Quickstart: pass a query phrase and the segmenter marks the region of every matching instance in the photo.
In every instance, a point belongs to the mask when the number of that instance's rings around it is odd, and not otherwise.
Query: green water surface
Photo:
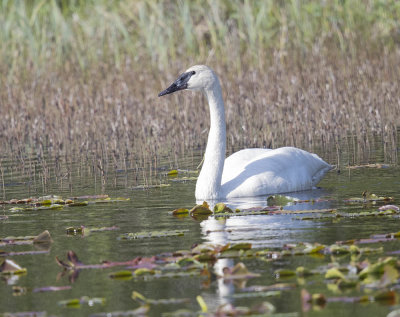
[[[38,179],[24,177],[15,170],[8,169],[4,162],[4,186],[3,194],[5,199],[33,197],[52,194],[66,197],[107,193],[111,197],[127,197],[129,201],[50,210],[10,212],[11,205],[1,205],[1,215],[9,217],[0,221],[0,237],[36,235],[45,230],[49,231],[54,242],[48,247],[41,247],[48,253],[7,257],[27,269],[27,274],[17,277],[1,276],[0,289],[0,313],[33,311],[44,312],[49,316],[87,316],[101,312],[126,311],[139,307],[138,303],[130,298],[133,290],[149,298],[189,298],[188,304],[151,305],[148,316],[159,316],[163,313],[184,308],[195,312],[200,310],[195,297],[201,294],[211,312],[223,303],[231,303],[236,306],[250,306],[267,300],[276,307],[276,313],[294,313],[299,316],[386,316],[399,303],[328,303],[324,307],[303,312],[299,293],[303,287],[312,293],[322,293],[326,296],[354,296],[365,295],[365,290],[351,289],[339,294],[333,294],[322,277],[307,278],[303,283],[296,278],[276,279],[274,271],[281,268],[294,269],[299,266],[313,268],[324,265],[331,261],[330,257],[292,256],[273,262],[267,262],[257,258],[220,260],[209,268],[212,274],[210,279],[202,276],[150,279],[112,280],[108,274],[124,268],[82,270],[73,277],[56,264],[55,257],[66,260],[67,250],[73,250],[84,264],[98,264],[104,261],[127,261],[139,256],[148,257],[178,250],[189,250],[194,244],[208,242],[216,244],[247,242],[260,249],[280,247],[287,243],[316,242],[329,245],[339,240],[367,238],[372,234],[400,231],[399,216],[360,217],[311,220],[297,220],[298,215],[260,215],[233,217],[223,220],[217,220],[211,216],[205,220],[196,220],[191,217],[177,218],[168,213],[172,210],[181,207],[190,208],[196,204],[194,196],[195,181],[176,182],[171,178],[161,178],[169,187],[144,190],[132,189],[131,175],[126,175],[124,171],[118,171],[106,178],[106,184],[102,188],[99,176],[73,174],[72,184],[67,180],[61,181],[50,175],[46,184]],[[396,205],[400,200],[400,170],[397,164],[378,168],[366,168],[333,170],[327,174],[317,189],[290,195],[302,199],[313,199],[326,198],[321,202],[284,207],[291,210],[336,208],[343,211],[361,212],[367,210],[377,210],[379,205],[348,205],[343,200],[353,197],[361,197],[361,193],[366,190],[378,195],[392,196]],[[219,279],[213,273],[220,273],[223,266],[232,266],[242,261],[252,273],[259,273],[260,277],[248,280],[245,286],[281,283],[297,283],[295,290],[282,291],[281,296],[267,298],[233,299],[233,294],[240,291],[237,284]],[[189,230],[183,236],[132,240],[126,241],[117,239],[120,233],[175,229]],[[79,298],[83,296],[106,298],[105,305],[83,305],[79,308],[61,307],[58,302],[66,299]],[[66,227],[82,225],[89,227],[103,227],[118,226],[121,230],[93,233],[87,236],[72,236],[66,234]],[[241,207],[266,206],[266,197],[236,201],[230,205]],[[34,288],[46,286],[72,286],[69,290],[53,292],[33,292]],[[37,247],[12,245],[0,248],[5,251],[41,250]],[[400,250],[400,240],[383,244],[384,251]],[[26,288],[24,293],[17,296],[12,292],[15,286]],[[383,257],[385,253],[371,257]],[[342,261],[350,261],[349,256]]]

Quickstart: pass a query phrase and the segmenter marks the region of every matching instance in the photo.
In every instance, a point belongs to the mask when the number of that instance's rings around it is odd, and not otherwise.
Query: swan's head
[[[218,79],[216,75],[211,68],[204,65],[196,65],[189,68],[176,79],[168,88],[158,94],[159,97],[172,93],[176,91],[187,89],[192,90],[205,90],[212,89],[215,84],[219,84]]]

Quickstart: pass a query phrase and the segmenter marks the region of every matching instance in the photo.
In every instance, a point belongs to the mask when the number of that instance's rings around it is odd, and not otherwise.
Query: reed
[[[250,1],[229,0],[159,1],[54,0],[48,1],[1,1],[0,53],[0,145],[4,153],[13,157],[26,177],[32,177],[32,171],[39,171],[44,188],[50,176],[63,180],[60,170],[71,180],[72,162],[87,162],[103,184],[107,175],[116,170],[134,171],[135,175],[149,183],[157,176],[151,174],[165,157],[168,166],[176,167],[181,157],[193,157],[193,151],[202,151],[206,141],[208,124],[208,110],[203,96],[181,93],[160,100],[156,94],[174,79],[179,72],[196,63],[206,63],[215,69],[221,78],[226,104],[228,147],[229,153],[238,147],[295,145],[310,150],[325,151],[329,161],[334,164],[339,160],[341,150],[351,143],[357,148],[357,160],[369,161],[374,139],[379,138],[384,146],[385,161],[397,162],[400,74],[399,55],[400,6],[397,1]],[[48,157],[58,162],[53,166],[49,165]]]
[[[395,0],[381,1],[376,0],[288,1],[210,0],[178,1],[144,0],[140,1],[74,0],[44,0],[18,1],[6,0],[1,3],[0,18],[3,26],[0,30],[1,47],[0,54],[3,71],[20,75],[22,69],[29,69],[35,65],[38,71],[49,64],[71,68],[77,67],[86,69],[94,63],[98,69],[104,63],[111,63],[117,68],[126,63],[133,64],[147,62],[158,68],[164,69],[170,62],[182,57],[186,60],[199,59],[215,56],[220,63],[226,63],[239,69],[249,65],[262,66],[269,64],[269,55],[274,52],[283,58],[295,52],[301,57],[312,50],[326,52],[337,50],[356,56],[358,50],[392,48],[398,44],[400,6]]]

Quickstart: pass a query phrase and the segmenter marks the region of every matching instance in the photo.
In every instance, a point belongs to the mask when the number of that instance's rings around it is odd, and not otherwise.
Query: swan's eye
[[[193,71],[192,70],[191,75],[195,75],[196,73],[197,72]]]

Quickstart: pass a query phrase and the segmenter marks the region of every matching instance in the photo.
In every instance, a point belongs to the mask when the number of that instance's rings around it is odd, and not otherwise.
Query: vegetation
[[[314,50],[327,51],[338,48],[342,51],[357,54],[360,48],[391,48],[397,44],[399,28],[400,4],[394,0],[377,0],[361,1],[357,0],[311,1],[260,1],[254,2],[246,0],[170,1],[149,0],[137,1],[56,0],[12,1],[2,1],[1,19],[4,26],[0,32],[3,45],[1,53],[3,67],[19,72],[22,65],[36,64],[40,66],[57,63],[64,65],[68,63],[84,68],[104,62],[120,68],[129,63],[147,62],[164,69],[169,62],[178,59],[204,59],[215,53],[218,64],[228,63],[240,69],[247,65],[242,61],[260,66],[270,63],[270,52],[276,52],[283,56],[297,52],[300,56]]]
[[[335,164],[342,146],[354,146],[368,156],[374,134],[379,136],[384,144],[386,161],[398,161],[396,152],[400,106],[398,94],[400,73],[399,65],[400,3],[394,0],[275,1],[217,0],[199,1],[51,0],[4,1],[0,5],[0,42],[0,79],[2,88],[0,92],[0,145],[4,152],[16,155],[18,164],[26,167],[30,158],[35,156],[41,168],[46,169],[43,157],[61,158],[67,162],[80,157],[92,161],[102,175],[111,163],[119,168],[157,166],[161,156],[167,155],[171,162],[205,146],[209,112],[201,96],[179,94],[159,100],[156,94],[191,64],[205,63],[213,67],[221,77],[225,97],[228,128],[228,150],[242,146],[269,146],[294,145],[312,149],[330,149],[326,158]]]

